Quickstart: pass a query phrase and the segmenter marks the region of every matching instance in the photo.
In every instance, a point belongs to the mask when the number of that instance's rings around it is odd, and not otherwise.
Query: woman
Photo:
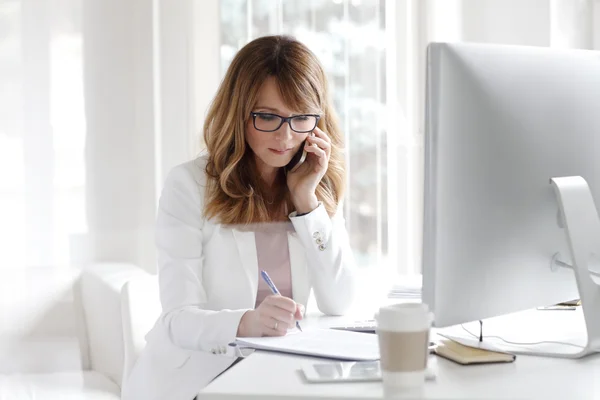
[[[354,294],[353,259],[340,206],[345,182],[342,149],[342,137],[329,96],[325,74],[316,57],[301,43],[289,37],[271,36],[256,39],[241,49],[232,62],[207,115],[204,136],[207,152],[194,160],[174,168],[167,177],[160,201],[157,220],[158,267],[162,314],[146,337],[147,343],[123,388],[123,399],[153,399],[190,400],[207,384],[236,360],[239,350],[227,345],[237,337],[285,335],[302,317],[311,288],[320,311],[330,315],[342,315],[351,305]],[[281,295],[273,295],[259,275],[261,270],[267,271]],[[306,160],[295,168],[288,164],[302,148],[306,149]]]

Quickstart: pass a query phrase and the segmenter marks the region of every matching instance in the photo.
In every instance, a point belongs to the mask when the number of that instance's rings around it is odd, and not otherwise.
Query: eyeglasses
[[[292,130],[299,133],[305,133],[313,131],[315,129],[320,118],[320,115],[316,114],[305,114],[288,117],[283,117],[277,114],[257,112],[251,112],[254,128],[260,131],[267,132],[273,132],[278,130],[283,124],[287,122]]]

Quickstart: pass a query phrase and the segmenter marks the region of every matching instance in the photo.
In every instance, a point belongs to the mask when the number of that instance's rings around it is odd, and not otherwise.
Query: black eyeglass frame
[[[312,131],[316,128],[321,117],[321,115],[317,114],[304,114],[296,115],[288,117],[284,117],[277,114],[272,113],[258,112],[251,112],[253,123],[254,128],[262,132],[274,132],[281,128],[282,125],[287,122],[290,127],[294,132],[301,133],[307,133]],[[280,124],[275,129],[269,130],[265,130],[257,128],[256,123],[256,117],[260,115],[266,115],[280,118]],[[315,124],[312,129],[300,131],[296,130],[292,127],[291,122],[294,118],[304,117],[308,117],[308,116],[316,118]]]

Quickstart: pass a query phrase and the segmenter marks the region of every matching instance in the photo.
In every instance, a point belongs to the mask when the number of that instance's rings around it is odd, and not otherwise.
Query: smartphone
[[[303,141],[298,151],[286,166],[285,169],[289,172],[295,172],[305,160],[307,156],[307,152],[305,149],[306,141]]]
[[[381,381],[381,371],[379,361],[364,361],[362,362],[346,362],[324,363],[307,364],[302,366],[302,370],[306,378],[310,382],[329,382],[352,381]]]
[[[382,381],[380,361],[360,361],[358,362],[345,362],[323,363],[306,364],[302,366],[302,370],[307,381],[313,383],[342,382],[355,381],[359,382]],[[428,365],[425,374],[426,380],[434,380],[436,377],[436,367],[433,365]]]

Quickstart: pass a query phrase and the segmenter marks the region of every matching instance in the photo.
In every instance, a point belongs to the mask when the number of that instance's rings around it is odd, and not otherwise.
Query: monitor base
[[[584,347],[574,354],[574,358],[578,358],[600,351],[600,286],[594,280],[590,271],[590,259],[595,252],[600,253],[600,222],[592,194],[586,181],[582,177],[576,176],[552,178],[550,181],[554,188],[557,197],[566,234],[580,298],[586,327],[587,339]]]
[[[581,312],[577,311],[575,315],[580,317],[577,323],[584,322],[585,326],[579,326],[576,331],[565,332],[559,337],[548,338],[548,333],[555,334],[566,327],[572,327],[572,323],[564,321],[555,313],[556,320],[546,320],[547,326],[540,331],[534,327],[539,321],[522,321],[518,324],[503,325],[496,334],[484,335],[482,341],[472,332],[463,327],[464,331],[440,332],[439,335],[471,347],[507,352],[515,354],[565,358],[581,358],[600,351],[600,285],[595,282],[590,271],[590,261],[595,253],[600,255],[600,222],[595,204],[587,182],[580,176],[551,178],[550,182],[553,186],[558,200],[563,225],[566,233],[571,259],[571,265],[559,260],[560,255],[556,253],[552,260],[551,268],[568,266],[574,271],[581,304]],[[514,333],[528,334],[529,338],[514,338]],[[514,332],[515,329],[503,330],[508,326],[519,326],[520,332]],[[531,333],[543,340],[531,340]],[[539,311],[548,316],[554,311]],[[574,311],[555,311],[562,314]],[[524,329],[524,325],[530,325],[528,329]]]
[[[511,343],[507,343],[496,337],[484,337],[482,343],[476,338],[463,335],[440,333],[440,336],[453,340],[466,346],[488,350],[513,354],[543,357],[556,358],[578,359],[594,353],[600,352],[600,349],[594,350],[584,344],[580,337],[562,337],[560,341],[546,341],[535,343],[528,342],[520,343],[515,342]]]

